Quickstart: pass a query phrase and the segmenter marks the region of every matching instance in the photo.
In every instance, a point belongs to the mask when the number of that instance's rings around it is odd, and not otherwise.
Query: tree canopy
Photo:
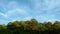
[[[10,22],[6,25],[0,25],[0,34],[60,34],[60,21],[55,21],[53,25],[52,22],[47,22],[41,23],[39,22],[35,19],[30,19],[32,20],[22,21],[18,21]]]

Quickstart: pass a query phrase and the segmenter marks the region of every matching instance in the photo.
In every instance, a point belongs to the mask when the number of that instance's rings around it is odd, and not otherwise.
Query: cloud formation
[[[0,20],[2,24],[3,22],[1,21],[8,22],[16,20],[27,20],[32,18],[36,18],[37,20],[42,22],[47,21],[53,21],[51,22],[58,20],[60,20],[59,18],[60,16],[60,0],[0,0],[0,19],[2,19],[2,21]]]

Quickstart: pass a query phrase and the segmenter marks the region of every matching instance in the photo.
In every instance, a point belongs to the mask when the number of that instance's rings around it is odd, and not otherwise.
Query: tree
[[[8,34],[6,25],[0,25],[0,34]]]
[[[45,24],[40,23],[39,25],[39,29],[40,31],[44,31],[47,30],[47,26],[46,28]]]
[[[59,21],[55,21],[53,25],[53,29],[60,29],[60,22]]]
[[[47,30],[52,30],[52,23],[51,22],[48,22],[44,25],[49,29]]]
[[[32,26],[31,24],[32,27],[32,30],[38,30],[39,28],[38,27],[39,25],[37,20],[33,18],[34,19],[31,19]]]
[[[24,30],[31,30],[32,26],[31,28],[31,22],[29,21],[25,21],[24,24]]]
[[[21,30],[24,30],[21,22],[19,21],[13,21],[15,22],[9,22],[7,25],[7,29],[10,31],[8,32],[15,34],[13,33],[18,33],[16,34],[21,33]]]

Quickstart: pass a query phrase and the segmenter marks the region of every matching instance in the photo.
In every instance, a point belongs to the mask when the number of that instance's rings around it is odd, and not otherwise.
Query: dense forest
[[[39,22],[35,19],[30,19],[32,20],[22,21],[18,21],[10,22],[6,25],[0,25],[0,34],[60,34],[60,22],[59,21],[55,21],[52,25],[52,22],[42,22],[44,23]]]

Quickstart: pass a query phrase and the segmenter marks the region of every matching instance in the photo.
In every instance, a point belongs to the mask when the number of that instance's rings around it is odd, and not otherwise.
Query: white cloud
[[[19,4],[15,1],[11,1],[7,4],[6,8],[9,10],[15,9],[19,7]]]
[[[2,13],[0,13],[1,16],[5,18],[9,17],[5,14],[3,13]]]
[[[29,7],[24,5],[24,6],[17,4],[19,3],[15,1],[11,1],[6,4],[2,3],[4,4],[0,4],[0,7],[4,8],[2,10],[6,13],[1,13],[2,16],[3,14],[2,18],[4,16],[9,18],[13,16],[19,15],[23,15],[21,16],[25,15],[29,15],[29,11],[30,11]]]
[[[55,17],[55,15],[39,15],[41,16],[38,15],[33,18],[35,18],[40,22],[49,21],[53,22],[57,20]]]
[[[10,1],[8,2],[8,1],[4,1],[2,0],[0,1],[0,8],[2,8],[2,9],[0,9],[1,10],[3,11],[3,13],[0,12],[0,16],[2,16],[2,17],[7,18],[7,21],[8,19],[11,19],[12,22],[13,20],[19,20],[22,19],[22,20],[27,20],[32,18],[36,18],[37,20],[41,20],[41,21],[54,21],[54,20],[58,20],[58,19],[55,19],[57,15],[56,14],[60,14],[60,12],[57,12],[60,11],[60,10],[57,10],[60,9],[60,8],[57,9],[57,7],[60,7],[60,0],[29,0],[28,4],[27,2],[24,4],[24,2],[21,3],[21,2],[17,2],[17,1]],[[21,17],[22,15],[23,17]],[[10,18],[13,17],[13,18]],[[32,2],[30,3],[30,2]],[[16,15],[18,15],[16,16]],[[19,19],[19,18],[21,18]],[[27,0],[26,0],[27,1]],[[30,4],[29,3],[30,3]],[[32,4],[31,4],[32,3]],[[56,8],[56,9],[55,8]],[[31,12],[31,13],[30,12]]]
[[[24,9],[17,8],[15,9],[10,10],[7,12],[5,13],[10,17],[17,15],[23,15],[21,16],[25,15],[29,15],[29,11],[28,13],[27,9],[22,8]]]
[[[29,16],[27,17],[25,17],[24,20],[29,20],[33,18],[34,17]]]
[[[35,11],[39,12],[37,13],[45,11],[46,10],[48,12],[53,12],[51,10],[55,8],[56,7],[60,6],[60,0],[33,0],[33,2],[32,2],[34,6]]]

